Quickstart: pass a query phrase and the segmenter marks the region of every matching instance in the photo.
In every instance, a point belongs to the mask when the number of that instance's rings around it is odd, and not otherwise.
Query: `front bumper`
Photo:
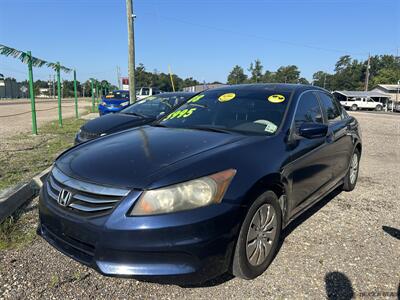
[[[110,214],[92,218],[84,217],[68,212],[47,195],[42,189],[39,202],[40,222],[38,233],[53,246],[65,254],[105,275],[114,276],[145,278],[178,282],[202,282],[226,272],[231,264],[232,255],[243,214],[243,209],[238,206],[225,203],[183,212],[156,216],[136,217],[129,217],[125,214],[141,193],[135,192],[129,195],[118,204]]]

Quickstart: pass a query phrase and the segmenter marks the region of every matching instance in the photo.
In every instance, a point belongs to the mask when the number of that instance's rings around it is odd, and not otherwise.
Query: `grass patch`
[[[26,211],[23,207],[11,216],[5,219],[0,225],[0,250],[19,249],[31,243],[35,239],[36,235],[37,217],[36,215],[37,213],[33,211],[26,212]]]
[[[56,120],[39,128],[39,132],[37,136],[26,133],[21,134],[5,139],[0,146],[0,190],[11,186],[20,182],[27,181],[35,175],[51,165],[59,153],[73,145],[74,137],[76,133],[86,120],[70,118],[63,120],[63,126],[61,129]]]

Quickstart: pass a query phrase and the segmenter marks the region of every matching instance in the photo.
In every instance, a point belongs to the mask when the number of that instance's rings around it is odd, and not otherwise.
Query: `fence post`
[[[32,62],[32,58],[31,51],[27,51],[28,59],[28,67],[29,85],[30,99],[31,103],[32,121],[32,133],[37,136],[37,125],[36,114],[35,101],[34,88],[33,77]]]
[[[74,68],[74,89],[75,105],[75,111],[76,119],[80,118],[79,117],[78,107],[77,90],[76,74],[76,70]]]
[[[62,114],[61,97],[61,89],[60,72],[60,64],[61,63],[57,62],[57,68],[56,66],[57,76],[57,85],[58,103],[58,108],[59,126],[61,127],[63,126],[62,119]]]
[[[95,110],[95,101],[94,86],[94,82],[93,78],[89,79],[91,80],[91,87],[92,103],[92,112],[96,111]]]

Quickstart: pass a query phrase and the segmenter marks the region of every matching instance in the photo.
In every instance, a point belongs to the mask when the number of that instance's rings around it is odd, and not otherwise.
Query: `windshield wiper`
[[[134,112],[123,112],[126,114],[138,116],[144,118],[148,118],[148,116],[146,116],[146,115]]]
[[[190,129],[199,130],[215,132],[230,134],[232,134],[232,131],[228,129],[219,128],[217,127],[199,126],[193,126],[191,127],[186,127],[184,128]]]
[[[155,127],[160,127],[167,128],[169,127],[163,124],[157,123],[151,123],[150,126]]]
[[[186,103],[186,105],[195,106],[203,108],[208,108],[208,106],[203,104],[195,103]]]

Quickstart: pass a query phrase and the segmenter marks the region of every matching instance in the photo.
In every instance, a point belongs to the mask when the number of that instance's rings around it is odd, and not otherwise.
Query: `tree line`
[[[259,58],[252,62],[247,70],[250,73],[246,74],[243,68],[238,65],[234,66],[227,78],[227,84],[257,83],[292,83],[313,84],[331,90],[363,90],[367,73],[368,60],[359,60],[351,58],[348,54],[339,58],[335,65],[334,73],[329,73],[322,71],[318,71],[314,73],[312,82],[310,82],[301,75],[299,68],[295,65],[282,66],[274,72],[269,70],[263,71],[264,68]],[[379,84],[396,84],[400,77],[400,58],[393,55],[376,55],[370,57],[369,78],[369,90]]]
[[[363,90],[367,71],[368,60],[361,60],[355,59],[348,55],[339,58],[335,65],[334,72],[330,73],[321,70],[314,73],[311,82],[302,76],[298,67],[294,65],[281,66],[275,71],[265,70],[261,61],[257,59],[249,65],[246,71],[240,65],[235,65],[228,75],[227,80],[227,84],[260,83],[290,83],[313,84],[331,90]],[[393,55],[376,55],[370,57],[369,80],[369,90],[380,84],[396,84],[400,77],[400,58]],[[155,87],[165,92],[169,92],[173,90],[170,74],[156,71],[151,72],[146,70],[144,64],[139,64],[136,68],[135,78],[137,87]],[[36,80],[34,84],[35,94],[57,95],[57,83],[52,81]],[[192,77],[186,78],[182,78],[175,74],[172,76],[175,88],[178,91],[186,87],[200,84],[200,82]],[[77,81],[78,96],[92,97],[92,92],[90,79],[83,82]],[[62,80],[62,97],[74,97],[74,86],[72,80]],[[119,88],[106,80],[96,80],[97,84],[104,88],[100,90],[104,94],[109,91]],[[25,80],[19,83],[27,88],[29,83]],[[48,89],[47,93],[39,92],[44,88]]]

